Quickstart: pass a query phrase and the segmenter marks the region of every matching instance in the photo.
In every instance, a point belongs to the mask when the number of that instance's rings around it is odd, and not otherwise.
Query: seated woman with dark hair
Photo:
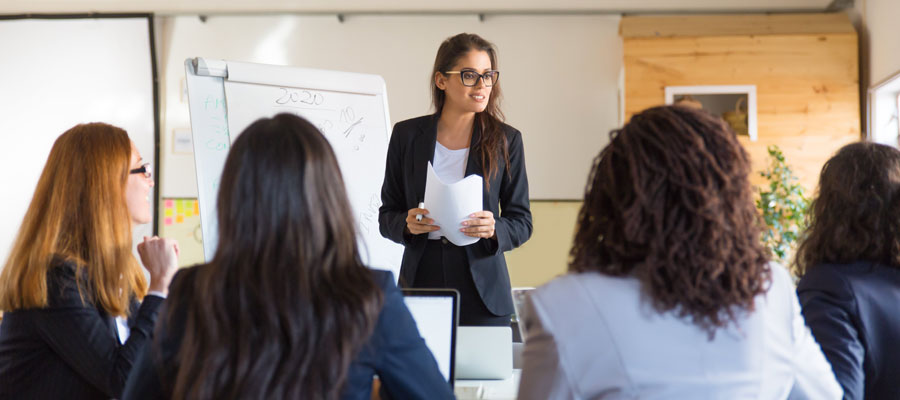
[[[218,246],[211,262],[184,270],[174,277],[154,342],[143,351],[128,382],[124,398],[227,399],[369,399],[375,373],[386,393],[401,399],[432,399],[453,398],[451,389],[421,337],[390,272],[370,270],[361,261],[350,205],[336,158],[326,139],[307,121],[287,113],[254,122],[235,141],[224,166],[217,200]]]
[[[748,177],[750,165],[747,153],[721,120],[702,111],[680,106],[650,108],[632,117],[628,124],[612,133],[609,145],[595,158],[579,219],[568,273],[534,291],[527,302],[526,341],[519,397],[523,399],[639,398],[644,399],[782,399],[786,398],[839,399],[842,393],[827,362],[803,321],[791,279],[784,267],[769,263],[767,251],[760,242],[760,226]]]
[[[796,263],[802,277],[797,288],[803,313],[808,324],[834,370],[838,381],[843,387],[846,399],[900,399],[900,354],[894,347],[900,334],[900,318],[897,311],[900,300],[900,151],[885,145],[859,142],[844,146],[824,166],[821,172],[817,194],[810,208],[808,228],[798,248]]]

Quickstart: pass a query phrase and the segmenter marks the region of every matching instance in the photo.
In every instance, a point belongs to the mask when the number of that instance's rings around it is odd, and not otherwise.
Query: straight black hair
[[[288,113],[254,122],[238,137],[229,153],[222,176],[217,203],[219,238],[216,254],[207,267],[198,269],[193,288],[173,287],[168,306],[170,316],[175,308],[187,309],[186,331],[177,358],[178,369],[172,397],[180,399],[267,398],[337,399],[341,393],[351,361],[372,332],[383,301],[381,293],[359,255],[352,213],[336,158],[326,139],[308,121]]]

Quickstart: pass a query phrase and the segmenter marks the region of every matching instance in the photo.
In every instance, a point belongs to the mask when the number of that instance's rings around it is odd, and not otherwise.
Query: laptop
[[[419,333],[434,356],[440,371],[452,388],[455,380],[455,351],[457,336],[459,293],[453,289],[410,289],[402,289],[404,296],[404,301],[416,322]]]
[[[512,343],[512,329],[508,326],[499,327],[491,326],[460,326],[457,331],[456,362],[455,379],[490,380],[509,379],[512,375],[513,364]]]
[[[527,313],[525,303],[528,296],[534,288],[532,287],[518,287],[512,288],[511,292],[516,318],[518,328],[521,340],[523,343],[527,341],[526,334],[526,330],[528,318],[530,317]]]

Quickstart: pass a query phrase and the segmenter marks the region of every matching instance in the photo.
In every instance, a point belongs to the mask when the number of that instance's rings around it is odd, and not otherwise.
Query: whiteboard
[[[110,123],[125,129],[145,160],[158,167],[155,157],[156,136],[153,61],[150,33],[150,18],[146,16],[62,19],[21,19],[0,21],[0,54],[4,55],[0,64],[0,133],[6,143],[0,147],[0,181],[2,185],[0,197],[0,269],[5,263],[54,142],[63,132],[77,124],[97,121]],[[135,227],[133,237],[137,239],[154,232],[152,223]],[[155,203],[155,189],[150,194],[151,205]]]
[[[244,129],[258,119],[286,112],[306,118],[320,130],[332,146],[342,173],[357,226],[358,241],[364,263],[374,268],[392,270],[398,276],[403,247],[382,237],[378,225],[378,210],[381,205],[380,195],[384,174],[390,128],[385,84],[380,76],[363,74],[197,58],[185,60],[185,65],[198,187],[198,192],[205,259],[213,258],[217,242],[215,204],[221,172],[231,144]]]

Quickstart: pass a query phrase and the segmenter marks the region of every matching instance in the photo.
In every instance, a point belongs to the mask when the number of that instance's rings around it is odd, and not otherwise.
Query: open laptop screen
[[[458,292],[451,289],[403,289],[405,303],[416,322],[420,334],[433,354],[443,375],[448,382],[453,386],[458,302]]]

